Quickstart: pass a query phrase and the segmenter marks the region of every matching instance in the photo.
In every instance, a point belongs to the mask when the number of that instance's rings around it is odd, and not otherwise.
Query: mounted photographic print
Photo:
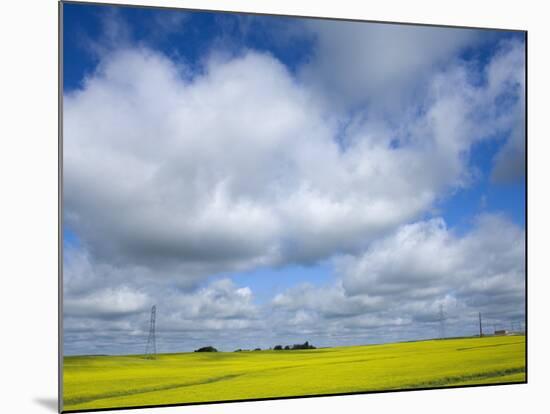
[[[61,2],[60,6],[61,208],[61,275],[60,390],[63,412],[349,394],[526,382],[526,32],[182,9]]]

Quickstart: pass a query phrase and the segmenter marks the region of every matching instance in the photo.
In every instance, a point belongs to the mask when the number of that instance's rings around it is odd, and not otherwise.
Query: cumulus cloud
[[[379,336],[375,328],[385,328],[396,338],[404,339],[414,330],[416,337],[434,337],[438,326],[440,306],[445,310],[449,327],[455,334],[467,335],[475,333],[474,315],[481,311],[485,318],[499,324],[523,320],[525,300],[525,231],[501,215],[482,215],[477,218],[472,230],[463,235],[458,235],[448,228],[441,218],[404,225],[388,236],[375,242],[361,255],[336,258],[336,265],[340,279],[336,285],[329,287],[303,285],[276,296],[273,301],[274,308],[302,316],[299,324],[305,329],[315,329],[320,338],[332,330],[343,333],[361,327],[357,332],[358,337]],[[296,324],[296,320],[289,318],[288,324]]]
[[[517,182],[524,179],[526,171],[525,126],[525,116],[518,116],[518,126],[514,128],[510,136],[501,149],[496,155],[494,159],[494,166],[491,177],[494,182],[499,183],[508,183]]]
[[[69,296],[64,302],[64,311],[66,315],[71,316],[117,317],[126,315],[142,311],[147,308],[149,301],[147,295],[141,292],[137,292],[127,287],[120,287],[116,288],[108,288],[82,296],[73,297]]]
[[[299,311],[298,316],[303,317],[307,311],[311,311],[320,312],[324,317],[329,318],[347,316],[352,316],[379,309],[382,304],[382,299],[366,295],[350,297],[340,282],[334,286],[316,287],[311,284],[305,284],[294,287],[287,292],[276,295],[273,300],[274,307],[278,309],[283,309],[291,311]]]
[[[191,350],[211,342],[224,350],[261,346],[265,349],[278,343],[294,343],[308,339],[320,346],[324,346],[428,338],[438,336],[440,308],[444,310],[448,335],[470,335],[476,332],[477,312],[482,312],[486,329],[524,320],[525,290],[525,231],[501,215],[483,214],[476,219],[468,233],[458,235],[439,218],[403,225],[389,235],[376,241],[360,254],[339,256],[333,260],[338,281],[324,285],[300,284],[274,296],[271,302],[256,305],[251,287],[237,285],[228,278],[218,279],[193,291],[183,291],[167,284],[153,283],[143,288],[147,295],[123,287],[105,289],[99,285],[80,294],[70,294],[65,304],[65,338],[70,339],[67,353],[90,352],[91,342],[96,353],[111,352],[121,346],[128,352],[141,353],[147,334],[148,311],[154,302],[159,309],[157,323],[160,350]],[[77,285],[69,283],[73,291]]]
[[[509,45],[510,50],[506,53],[501,52],[497,54],[488,67],[489,79],[489,89],[493,91],[494,100],[498,102],[501,111],[508,113],[512,120],[512,126],[509,130],[508,138],[494,158],[494,165],[491,178],[498,183],[516,182],[524,178],[526,170],[525,159],[525,144],[526,140],[525,133],[526,128],[525,109],[525,50],[522,43],[516,42]],[[502,89],[496,84],[505,84],[507,93],[503,94]]]
[[[469,82],[466,67],[436,75],[430,85],[424,116],[406,121],[396,129],[379,126],[367,118],[346,129],[344,149],[337,140],[338,126],[327,118],[308,90],[296,82],[283,65],[269,55],[251,52],[229,61],[212,59],[204,74],[189,79],[182,75],[180,68],[163,55],[144,49],[121,50],[107,57],[81,90],[66,95],[64,118],[65,223],[77,232],[92,255],[104,261],[161,268],[161,273],[193,280],[198,274],[244,269],[259,265],[317,261],[331,255],[356,249],[388,230],[425,212],[443,190],[463,185],[468,180],[467,157],[471,144],[509,125],[504,115],[479,124],[478,110],[496,111],[490,98],[507,85],[504,80],[479,88]]]
[[[408,295],[422,298],[424,294],[433,295],[438,293],[438,289],[447,288],[445,283],[438,283],[442,277],[453,277],[454,272],[459,268],[459,254],[455,251],[456,245],[451,238],[442,219],[432,219],[432,220],[404,226],[392,237],[378,241],[359,259],[351,258],[349,262],[343,260],[344,286],[351,295],[366,293],[375,296],[393,296]]]
[[[237,342],[243,347],[248,346],[258,332],[266,329],[265,322],[260,320],[263,311],[254,304],[252,291],[248,286],[239,287],[226,278],[213,281],[192,292],[185,291],[163,284],[150,284],[138,291],[132,288],[123,286],[104,288],[99,286],[80,295],[66,294],[64,306],[66,348],[65,352],[70,354],[86,352],[118,352],[122,345],[126,352],[143,353],[148,331],[149,312],[154,303],[157,307],[157,329],[159,350],[169,351],[188,351],[214,341],[217,346],[229,351]],[[106,342],[97,341],[102,337]]]
[[[172,297],[165,298],[164,302],[173,305],[178,311],[173,315],[173,319],[179,319],[182,321],[191,321],[198,318],[205,319],[219,319],[223,320],[252,319],[256,317],[256,308],[252,302],[252,290],[248,287],[238,287],[229,279],[220,279],[193,293],[173,295]],[[166,326],[177,327],[177,323],[172,323]]]
[[[366,24],[359,22],[345,22],[321,20],[309,20],[305,26],[317,37],[317,48],[310,64],[303,69],[303,76],[327,93],[334,105],[334,100],[345,106],[369,105],[374,107],[394,110],[410,104],[412,96],[422,92],[434,71],[451,63],[455,64],[457,56],[462,50],[479,44],[482,39],[487,39],[479,30],[457,29],[388,24]],[[342,64],[342,62],[354,62],[351,64]]]
[[[96,351],[111,350],[114,335],[122,348],[141,353],[135,338],[146,336],[149,306],[156,303],[164,316],[157,321],[167,348],[175,351],[183,341],[186,350],[212,340],[225,347],[244,346],[255,340],[264,348],[277,339],[302,340],[301,333],[327,344],[357,341],[358,332],[396,339],[413,333],[414,322],[430,321],[439,304],[518,316],[512,305],[523,301],[519,246],[524,235],[506,220],[487,216],[477,223],[479,230],[459,238],[439,219],[417,222],[439,200],[476,179],[469,163],[469,152],[478,142],[505,134],[511,136],[495,159],[494,177],[510,172],[508,159],[521,150],[517,117],[524,102],[520,92],[522,67],[516,63],[523,44],[505,41],[479,77],[476,67],[455,57],[461,50],[479,41],[475,32],[376,25],[350,25],[339,32],[340,23],[325,22],[310,26],[319,44],[313,62],[295,75],[271,54],[244,49],[232,56],[216,51],[201,58],[199,71],[142,45],[133,44],[128,30],[106,19],[107,46],[98,51],[99,65],[80,88],[64,95],[64,224],[78,235],[79,247],[65,249],[64,278],[67,349],[74,353],[89,349],[91,335]],[[235,285],[231,280],[212,278],[266,266],[309,265],[337,258],[339,282],[324,288],[303,284],[277,296],[268,306],[255,305],[252,287]],[[399,102],[399,118],[382,115]],[[383,38],[400,48],[379,48]],[[341,108],[365,105],[352,113]],[[349,39],[342,51],[334,46]],[[357,35],[366,41],[358,46]],[[355,61],[355,66],[340,63]]]
[[[444,221],[438,218],[403,226],[396,233],[389,237],[376,242],[361,256],[344,259],[340,263],[344,287],[351,296],[364,293],[373,296],[391,296],[396,299],[401,298],[417,299],[442,297],[448,294],[459,297],[467,297],[480,286],[486,286],[487,300],[512,292],[522,293],[523,289],[525,255],[524,248],[525,232],[503,217],[491,215],[483,215],[478,218],[473,231],[462,237],[456,236],[446,226]]]

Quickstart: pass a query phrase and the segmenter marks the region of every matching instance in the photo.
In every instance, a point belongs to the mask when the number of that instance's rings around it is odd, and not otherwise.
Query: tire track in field
[[[136,389],[116,391],[108,393],[99,394],[87,397],[76,397],[64,399],[64,405],[75,405],[82,404],[109,398],[123,397],[151,392],[163,391],[194,386],[199,385],[203,385],[232,379],[237,377],[273,371],[283,370],[307,366],[307,364],[291,364],[289,365],[273,367],[249,371],[237,374],[230,374],[218,377],[211,378],[199,381],[173,384],[144,387]]]
[[[485,345],[481,345],[477,346],[469,347],[456,348],[457,351],[471,350],[473,349],[488,348],[492,347],[507,346],[517,344],[522,344],[526,343],[522,341],[520,342],[516,342],[497,344]]]
[[[152,392],[169,390],[188,387],[198,385],[203,385],[227,380],[244,375],[245,374],[231,374],[223,376],[211,378],[190,383],[184,383],[172,384],[157,386],[153,386],[136,389],[107,393],[86,397],[82,397],[68,398],[64,399],[64,405],[76,405],[109,398],[122,397]]]
[[[348,360],[336,361],[328,362],[324,365],[331,365],[346,364],[355,363],[366,362],[377,361],[393,359],[402,358],[399,356],[388,356],[386,357],[374,357],[358,359]]]
[[[427,381],[396,387],[398,388],[387,388],[390,389],[404,389],[425,388],[429,388],[445,386],[449,386],[466,381],[471,381],[495,378],[512,374],[523,373],[525,372],[525,366],[519,367],[505,369],[494,371],[483,372],[466,375],[453,376],[445,377]]]

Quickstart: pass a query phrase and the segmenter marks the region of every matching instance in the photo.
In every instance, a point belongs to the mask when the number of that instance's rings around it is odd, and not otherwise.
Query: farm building
[[[509,331],[504,329],[505,330],[495,330],[494,335],[508,335],[510,332]]]

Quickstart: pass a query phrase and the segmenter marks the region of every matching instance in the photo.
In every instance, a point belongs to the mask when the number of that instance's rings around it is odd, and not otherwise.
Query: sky
[[[477,334],[479,311],[485,332],[522,326],[525,316],[525,40],[521,32],[374,23],[65,3],[63,7],[63,305],[65,355],[144,353],[147,340],[151,306],[157,305],[157,352],[187,352],[208,344],[224,351],[309,342],[317,346],[342,346],[433,338],[441,336],[442,319],[447,337]]]

